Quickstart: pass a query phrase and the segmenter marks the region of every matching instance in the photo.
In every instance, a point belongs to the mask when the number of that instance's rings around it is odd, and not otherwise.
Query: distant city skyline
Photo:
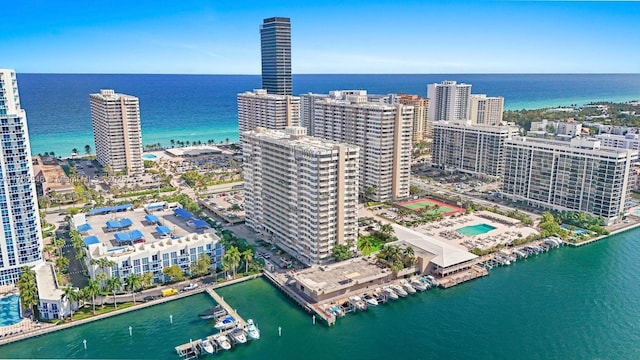
[[[260,74],[261,66],[259,25],[264,18],[279,16],[291,18],[292,36],[292,72],[296,74],[325,73],[640,73],[640,50],[633,41],[640,9],[640,1],[503,1],[481,0],[426,1],[408,0],[399,4],[386,0],[354,1],[344,4],[322,0],[309,3],[283,0],[265,3],[257,1],[223,2],[188,0],[161,4],[145,0],[126,4],[110,0],[94,3],[75,0],[52,2],[26,0],[3,3],[4,20],[0,25],[0,42],[4,45],[0,57],[0,67],[15,68],[18,73],[147,73],[170,74]]]

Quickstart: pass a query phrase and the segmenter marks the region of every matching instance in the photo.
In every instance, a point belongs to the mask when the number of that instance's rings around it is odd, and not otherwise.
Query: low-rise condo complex
[[[190,266],[194,264],[203,253],[209,256],[212,270],[220,266],[224,248],[219,238],[205,221],[197,218],[185,209],[162,202],[150,204],[142,208],[134,210],[132,205],[128,204],[90,210],[89,212],[76,215],[71,220],[73,228],[79,231],[87,248],[87,263],[90,277],[95,278],[97,273],[103,272],[109,277],[116,276],[124,279],[131,274],[153,273],[154,282],[164,282],[168,280],[161,270],[166,267],[177,265],[186,273],[190,273]],[[113,261],[115,266],[104,269],[91,264],[91,260],[105,259]]]

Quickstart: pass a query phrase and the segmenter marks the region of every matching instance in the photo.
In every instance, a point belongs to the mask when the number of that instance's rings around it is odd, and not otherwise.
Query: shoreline
[[[119,309],[103,314],[89,317],[84,319],[57,325],[46,323],[40,323],[42,327],[34,331],[23,332],[18,335],[0,339],[0,346],[33,338],[74,327],[97,321],[116,316],[162,304],[172,301],[181,299],[198,294],[204,293],[208,293],[207,289],[216,289],[240,283],[263,276],[263,273],[252,275],[206,286],[201,286],[197,289],[158,299],[148,302],[140,302],[135,305],[123,309]],[[170,287],[176,286],[176,284],[172,284]]]

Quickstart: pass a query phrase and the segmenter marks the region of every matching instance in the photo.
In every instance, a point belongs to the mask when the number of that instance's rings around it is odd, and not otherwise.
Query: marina
[[[220,332],[195,340],[191,339],[188,343],[176,346],[175,349],[178,356],[186,360],[197,358],[201,355],[206,354],[212,354],[222,351],[230,350],[234,346],[246,343],[248,339],[259,339],[259,331],[254,324],[252,318],[246,321],[212,288],[205,288],[205,291],[218,305],[198,314],[200,318],[205,320],[216,319],[214,327]]]

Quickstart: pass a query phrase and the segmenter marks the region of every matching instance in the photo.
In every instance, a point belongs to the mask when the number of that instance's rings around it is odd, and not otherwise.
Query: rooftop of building
[[[210,145],[196,145],[194,146],[185,147],[169,148],[165,149],[165,152],[174,157],[194,157],[206,155],[221,154],[224,152],[216,146]]]
[[[317,137],[307,136],[306,133],[306,129],[302,127],[291,126],[286,128],[285,131],[279,130],[273,130],[259,127],[254,130],[244,133],[250,136],[252,135],[262,139],[269,140],[272,142],[281,144],[314,153],[326,152],[335,150],[339,146],[343,146],[352,151],[359,151],[357,146],[342,143]]]
[[[44,263],[35,267],[34,270],[36,272],[36,276],[38,295],[39,299],[53,299],[58,300],[61,298],[63,291],[58,287],[55,279],[55,275],[51,264]]]
[[[433,128],[440,127],[450,127],[454,128],[475,130],[482,131],[500,133],[504,133],[516,131],[520,129],[516,126],[511,126],[503,124],[501,125],[476,124],[469,120],[459,120],[455,121],[433,121]]]
[[[614,147],[602,146],[602,141],[599,139],[591,137],[575,137],[569,141],[555,140],[533,137],[524,137],[518,136],[511,139],[507,140],[507,144],[515,144],[534,145],[552,147],[556,147],[560,149],[565,149],[569,150],[573,153],[594,154],[606,156],[626,157],[629,152],[639,153],[637,151]]]
[[[313,291],[326,293],[336,291],[342,288],[348,288],[359,283],[364,283],[387,276],[391,271],[385,267],[381,267],[369,261],[365,258],[356,258],[353,259],[329,265],[318,266],[316,265],[295,274],[296,281]]]
[[[113,89],[100,89],[100,93],[96,93],[90,94],[90,97],[101,98],[101,99],[110,100],[116,100],[122,98],[133,100],[137,100],[138,98],[134,96],[120,93],[116,93]]]
[[[52,157],[43,157],[37,156],[33,158],[33,169],[38,182],[46,183],[48,189],[59,192],[66,192],[73,191],[74,188],[70,181],[69,177],[65,173],[62,167],[54,160],[56,159],[51,160]]]
[[[267,99],[280,100],[284,100],[288,98],[294,100],[299,100],[300,98],[296,96],[268,93],[266,89],[255,89],[252,91],[247,91],[238,94],[238,96],[247,97],[255,97]]]
[[[432,263],[443,268],[453,266],[473,260],[477,258],[477,256],[465,250],[449,244],[435,238],[396,224],[392,224],[396,236],[398,240],[388,244],[404,247],[409,245],[414,248],[416,255],[427,259]]]
[[[91,215],[79,214],[73,217],[72,223],[80,232],[86,244],[102,244],[107,250],[116,248],[133,243],[152,243],[173,238],[178,238],[197,233],[202,233],[208,230],[209,226],[202,220],[189,217],[194,216],[180,208],[170,210],[160,205],[147,210],[143,208],[131,210],[118,209],[114,208],[114,212]]]

